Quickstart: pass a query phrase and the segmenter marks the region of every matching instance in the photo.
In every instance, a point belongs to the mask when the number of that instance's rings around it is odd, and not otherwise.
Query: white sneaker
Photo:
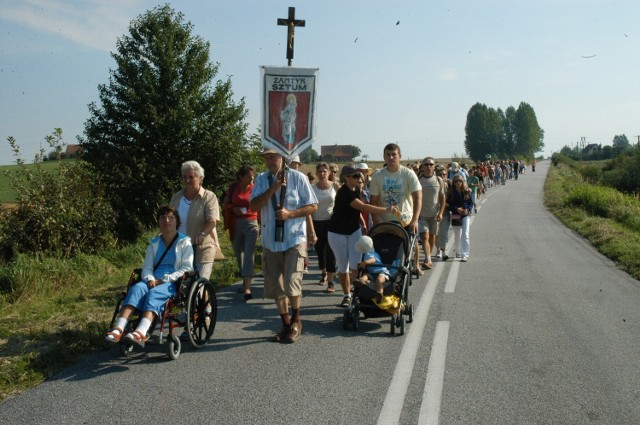
[[[436,259],[440,261],[442,260],[442,253],[440,252],[436,255]]]
[[[461,258],[461,262],[466,262],[468,261],[468,257],[466,256],[462,256]]]

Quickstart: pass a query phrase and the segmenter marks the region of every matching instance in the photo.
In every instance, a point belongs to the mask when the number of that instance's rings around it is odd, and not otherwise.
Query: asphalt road
[[[262,281],[256,278],[255,299],[245,304],[234,286],[219,292],[219,321],[212,343],[198,351],[185,347],[178,361],[167,360],[166,345],[151,345],[125,360],[115,349],[90,357],[42,385],[0,405],[0,424],[127,424],[131,423],[248,424],[631,424],[640,423],[640,341],[637,330],[640,323],[640,283],[626,275],[548,213],[543,204],[542,188],[549,162],[541,162],[535,174],[529,171],[517,180],[491,190],[481,200],[471,226],[471,254],[468,264],[452,260],[438,264],[409,289],[416,310],[404,336],[390,336],[388,319],[362,319],[359,332],[342,330],[341,294],[326,294],[316,283],[320,275],[312,270],[304,284],[303,337],[295,344],[276,344],[268,341],[281,324],[271,301],[261,299]]]

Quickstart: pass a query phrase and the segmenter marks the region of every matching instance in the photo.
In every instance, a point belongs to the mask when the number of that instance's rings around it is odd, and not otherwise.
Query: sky
[[[313,148],[320,153],[320,145],[343,144],[358,146],[371,160],[380,160],[386,143],[399,143],[404,160],[464,155],[466,114],[477,101],[495,109],[517,108],[522,101],[531,105],[544,132],[544,156],[581,141],[611,145],[614,136],[624,134],[634,144],[640,134],[640,3],[636,0],[438,0],[385,1],[373,0],[181,0],[167,3],[193,24],[193,33],[209,42],[211,61],[220,65],[217,79],[231,79],[235,100],[245,99],[250,133],[260,126],[260,66],[286,66],[286,27],[276,25],[277,18],[286,18],[290,6],[296,7],[296,18],[306,20],[306,27],[296,29],[293,66],[319,68],[317,103],[317,136]],[[130,22],[161,3],[144,0],[0,0],[0,165],[14,162],[6,139],[13,135],[22,149],[22,157],[29,162],[55,127],[62,128],[65,143],[75,143],[89,117],[88,104],[98,101],[98,85],[108,83],[109,71],[116,68],[110,53],[116,51],[116,40],[127,34]]]

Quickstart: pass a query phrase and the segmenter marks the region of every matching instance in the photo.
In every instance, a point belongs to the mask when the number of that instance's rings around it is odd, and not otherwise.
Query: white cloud
[[[38,31],[54,35],[88,47],[106,51],[115,50],[116,39],[127,31],[130,21],[139,15],[143,0],[86,0],[82,1],[44,0],[9,0],[4,2],[0,15],[0,19],[13,22],[19,25]]]

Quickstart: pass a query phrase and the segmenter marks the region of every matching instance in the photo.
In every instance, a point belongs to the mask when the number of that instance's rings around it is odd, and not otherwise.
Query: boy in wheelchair
[[[160,234],[152,239],[147,248],[141,275],[141,281],[131,286],[122,304],[123,306],[115,322],[115,327],[106,334],[105,341],[116,343],[125,338],[136,344],[143,346],[148,339],[147,334],[156,316],[162,315],[166,302],[177,293],[176,283],[184,274],[193,270],[193,248],[189,237],[177,232],[181,221],[177,210],[169,206],[162,206],[157,213],[157,217],[160,230]],[[123,335],[130,317],[136,310],[142,312],[141,318],[136,329],[129,333]]]

